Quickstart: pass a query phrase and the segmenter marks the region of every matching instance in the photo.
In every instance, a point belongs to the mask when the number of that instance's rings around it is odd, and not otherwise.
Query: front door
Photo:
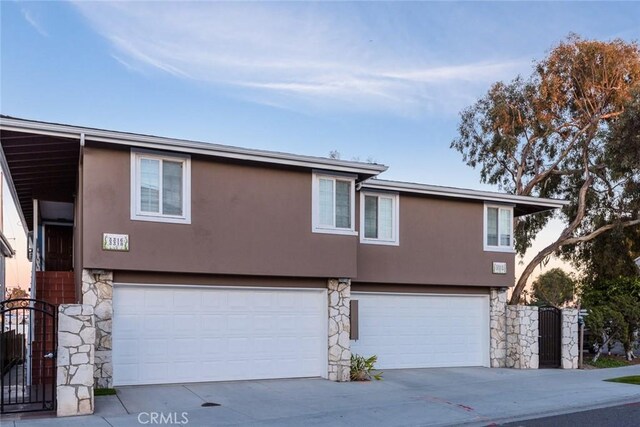
[[[45,271],[69,271],[73,270],[73,226],[47,225],[45,231]]]

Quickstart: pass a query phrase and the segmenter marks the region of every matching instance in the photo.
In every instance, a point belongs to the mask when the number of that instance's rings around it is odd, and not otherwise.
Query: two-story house
[[[513,218],[562,207],[563,201],[377,179],[387,166],[288,154],[5,117],[0,120],[3,170],[31,241],[35,297],[54,303],[81,302],[94,306],[98,332],[95,357],[97,386],[294,377],[323,377],[335,380],[347,380],[350,354],[378,355],[380,368],[468,366],[499,366],[492,322],[492,299],[505,301],[505,290],[514,284]]]

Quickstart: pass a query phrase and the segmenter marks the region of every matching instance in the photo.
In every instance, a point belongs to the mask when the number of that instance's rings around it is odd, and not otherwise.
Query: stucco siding
[[[357,237],[311,233],[311,171],[274,169],[261,166],[217,162],[207,158],[191,157],[191,224],[172,224],[130,220],[130,150],[115,150],[96,147],[84,147],[83,258],[84,268],[201,273],[314,277],[352,277],[356,275]],[[103,232],[128,234],[130,239],[130,252],[108,252],[102,250],[101,241]]]
[[[374,245],[361,243],[358,249],[358,274],[353,282],[474,286],[514,286],[514,253],[486,252],[483,248],[483,203],[459,200],[455,201],[400,193],[399,216],[399,246]],[[492,274],[493,262],[505,262],[507,266],[507,275]]]

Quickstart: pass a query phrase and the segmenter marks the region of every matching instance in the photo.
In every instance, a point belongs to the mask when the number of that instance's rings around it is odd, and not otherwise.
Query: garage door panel
[[[220,309],[223,307],[227,306],[226,295],[221,293],[205,292],[201,292],[199,295],[200,307],[202,307],[209,310]]]
[[[318,290],[235,289],[208,287],[192,288],[116,285],[114,296],[113,353],[114,369],[114,384],[119,385],[271,378],[326,376],[326,291]],[[148,369],[152,365],[159,370],[153,372]]]
[[[353,293],[351,298],[359,301],[359,340],[351,342],[352,352],[366,356],[377,355],[379,369],[457,366],[486,366],[488,362],[489,331],[488,312],[488,298],[484,296],[459,296],[391,294],[367,294]]]

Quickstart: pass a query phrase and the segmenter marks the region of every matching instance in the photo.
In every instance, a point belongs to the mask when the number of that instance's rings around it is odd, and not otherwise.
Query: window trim
[[[312,232],[317,233],[348,235],[359,235],[355,228],[355,176],[350,174],[329,173],[313,171],[312,176]],[[350,228],[341,228],[335,227],[335,210],[333,220],[334,226],[328,226],[320,225],[320,220],[319,205],[320,201],[319,192],[320,187],[319,183],[320,179],[330,179],[334,181],[333,190],[334,188],[334,211],[335,209],[335,199],[336,189],[335,180],[350,181]]]
[[[399,200],[400,198],[398,193],[391,193],[367,190],[361,190],[360,193],[360,243],[369,244],[395,246],[399,246]],[[366,238],[364,229],[365,225],[365,196],[385,197],[393,199],[393,210],[392,231],[393,239],[387,240],[376,238]]]
[[[483,210],[484,214],[483,219],[483,243],[484,251],[491,252],[498,252],[515,253],[514,224],[514,205],[510,205],[490,203],[485,203]],[[511,226],[510,239],[511,245],[509,246],[500,245],[500,209],[507,210],[510,212],[511,218]],[[496,246],[488,245],[487,241],[488,227],[488,208],[494,208],[498,209],[498,225],[497,229],[498,239],[498,245]]]
[[[130,200],[131,220],[183,224],[191,224],[191,156],[186,154],[167,153],[153,150],[135,149],[131,149],[130,188]],[[142,158],[157,160],[162,161],[164,160],[183,163],[183,178],[182,182],[183,198],[183,215],[167,215],[160,213],[150,213],[141,211],[139,207],[140,197],[140,185],[141,180],[140,175],[141,171],[140,162]],[[162,206],[162,192],[160,189],[160,206]]]

